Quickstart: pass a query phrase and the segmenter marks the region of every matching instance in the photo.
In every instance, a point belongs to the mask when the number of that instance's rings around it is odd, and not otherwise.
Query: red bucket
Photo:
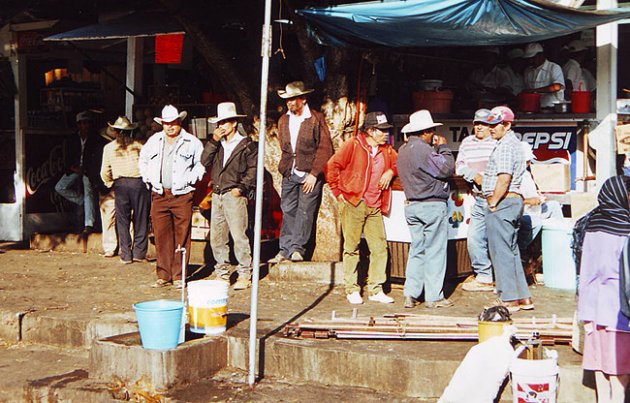
[[[591,91],[572,91],[571,95],[572,107],[572,113],[589,113],[591,109],[590,110],[591,102]]]
[[[517,96],[518,102],[519,110],[523,112],[538,112],[540,108],[540,104],[541,94],[535,93],[522,93]]]

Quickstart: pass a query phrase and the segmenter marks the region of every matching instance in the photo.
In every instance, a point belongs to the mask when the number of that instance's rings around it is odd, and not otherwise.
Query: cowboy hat
[[[183,120],[187,115],[186,111],[179,112],[175,106],[171,105],[166,105],[162,111],[161,118],[157,117],[154,117],[154,121],[161,125],[164,122],[172,122],[178,119]]]
[[[411,133],[418,132],[437,127],[442,125],[442,123],[435,123],[432,118],[430,112],[427,110],[419,110],[410,115],[409,119],[409,123],[405,125],[402,129],[402,133]]]
[[[277,92],[280,97],[284,99],[288,99],[296,97],[310,93],[314,91],[313,89],[305,89],[305,84],[301,81],[295,81],[286,85],[284,90],[278,90]]]
[[[133,130],[137,128],[138,127],[138,123],[134,123],[132,124],[126,116],[119,116],[113,124],[108,122],[108,126],[113,129],[122,130]]]
[[[224,102],[217,105],[217,116],[208,118],[208,123],[217,123],[224,120],[231,119],[246,117],[246,115],[237,114],[235,104],[231,102]]]
[[[88,111],[83,111],[76,114],[75,120],[78,124],[78,122],[91,121],[93,120],[92,117],[91,113]]]

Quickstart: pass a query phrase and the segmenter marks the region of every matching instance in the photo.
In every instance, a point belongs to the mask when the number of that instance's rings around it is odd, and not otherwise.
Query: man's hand
[[[303,192],[307,194],[311,192],[313,190],[316,183],[317,179],[316,177],[309,173],[302,182],[303,186],[302,187]]]
[[[215,141],[219,141],[225,136],[226,132],[222,127],[217,127],[213,132],[213,138]]]
[[[382,190],[387,189],[389,186],[394,175],[393,169],[389,169],[383,173],[378,183],[378,188]]]
[[[483,177],[483,175],[479,173],[478,174],[477,173],[473,179],[476,184],[481,185],[482,185]]]
[[[447,144],[447,141],[445,137],[440,135],[436,135],[438,134],[432,136],[432,145],[435,146],[443,145]]]
[[[231,190],[230,188],[230,193],[233,197],[237,198],[241,196],[242,196],[241,190],[238,188],[232,188]]]

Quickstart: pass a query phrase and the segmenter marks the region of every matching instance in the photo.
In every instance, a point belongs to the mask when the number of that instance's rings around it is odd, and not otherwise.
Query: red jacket
[[[367,143],[365,134],[359,133],[356,137],[346,140],[338,151],[328,161],[324,169],[325,176],[335,198],[342,194],[345,200],[355,206],[359,204],[368,186],[371,167],[370,149]],[[391,168],[397,176],[396,160],[397,154],[390,144],[379,146],[384,157],[384,172]],[[391,186],[381,192],[381,210],[384,215],[390,211],[391,198]]]

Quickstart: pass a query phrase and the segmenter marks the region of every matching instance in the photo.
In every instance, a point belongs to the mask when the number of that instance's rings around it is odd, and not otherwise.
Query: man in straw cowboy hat
[[[155,121],[163,126],[163,130],[150,137],[141,149],[138,165],[143,181],[148,184],[152,192],[151,215],[156,244],[157,260],[157,280],[153,287],[162,287],[175,282],[178,286],[182,285],[181,254],[175,250],[179,244],[189,252],[191,240],[190,235],[194,186],[203,176],[206,171],[200,161],[203,148],[201,141],[181,127],[181,123],[187,114],[184,110],[180,113],[173,105],[166,105],[163,109],[160,117],[154,117]],[[190,253],[186,253],[186,259],[189,259]]]
[[[435,134],[435,128],[443,124],[434,123],[429,110],[419,110],[410,115],[410,122],[403,127],[402,132],[409,137],[408,142],[400,147],[397,162],[398,172],[407,201],[404,214],[411,233],[412,241],[406,268],[406,280],[404,286],[405,308],[412,308],[424,290],[425,307],[430,308],[438,308],[452,306],[453,302],[444,298],[443,287],[446,269],[446,260],[448,233],[447,208],[447,200],[449,196],[449,187],[447,180],[454,172],[454,159],[444,137]]]
[[[116,230],[118,234],[119,254],[122,263],[127,264],[137,261],[145,260],[148,246],[148,230],[150,199],[150,194],[142,180],[138,165],[139,156],[142,145],[139,141],[133,139],[133,131],[138,127],[137,123],[132,124],[127,117],[121,116],[113,123],[107,123],[116,138],[104,147],[101,176],[106,187],[114,189]],[[130,232],[130,224],[133,220],[133,244]]]
[[[498,299],[492,304],[506,306],[512,313],[521,309],[534,309],[521,261],[517,240],[517,235],[524,204],[521,188],[522,177],[526,168],[526,163],[521,143],[512,130],[514,115],[511,109],[502,106],[493,108],[486,121],[490,126],[491,134],[497,141],[484,172],[482,184],[482,194],[487,200],[488,208],[485,219],[487,232],[489,252],[495,276]]]
[[[250,243],[247,234],[248,222],[248,200],[253,197],[256,181],[258,146],[250,137],[241,135],[237,129],[239,119],[246,116],[237,114],[235,104],[231,102],[222,102],[217,107],[217,116],[207,120],[217,125],[204,149],[201,159],[204,166],[212,166],[211,185],[213,191],[210,225],[210,243],[216,263],[215,272],[218,278],[229,282],[229,235],[231,235],[234,245],[234,254],[238,262],[237,270],[238,278],[233,289],[247,289],[251,283],[251,265],[252,261]]]
[[[285,89],[278,91],[278,95],[286,101],[288,112],[280,117],[278,124],[279,136],[282,155],[277,169],[283,177],[282,183],[281,206],[283,214],[279,244],[280,252],[268,262],[277,263],[285,260],[300,261],[304,260],[305,246],[311,236],[317,214],[323,186],[323,168],[333,152],[329,130],[322,114],[310,108],[306,100],[306,95],[314,91],[306,88],[303,82],[295,81],[286,85]]]
[[[386,115],[381,112],[372,112],[367,114],[362,129],[357,136],[347,140],[328,162],[325,169],[326,177],[332,192],[338,200],[344,242],[343,251],[344,281],[348,301],[352,304],[362,304],[362,300],[358,283],[357,268],[359,261],[359,243],[363,234],[367,242],[370,252],[367,284],[369,300],[384,303],[393,303],[394,299],[384,294],[382,286],[387,280],[386,269],[388,257],[382,214],[388,214],[391,204],[390,182],[396,173],[396,151],[387,142],[387,136],[392,125],[388,123]]]

